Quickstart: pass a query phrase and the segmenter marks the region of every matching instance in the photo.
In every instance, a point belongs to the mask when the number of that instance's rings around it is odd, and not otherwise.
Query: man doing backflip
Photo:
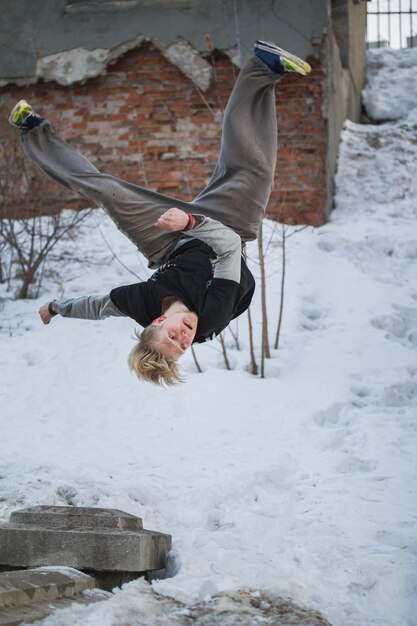
[[[242,256],[242,247],[246,241],[255,239],[272,189],[277,153],[277,131],[274,86],[288,71],[306,75],[311,69],[307,63],[273,44],[258,40],[255,44],[255,52],[239,74],[224,114],[220,155],[213,174],[206,188],[191,202],[180,201],[100,172],[80,152],[58,137],[52,125],[34,112],[24,99],[14,107],[9,118],[11,124],[21,129],[21,138],[24,152],[52,178],[105,209],[117,226],[149,260],[149,267],[157,269],[148,281],[114,288],[110,293],[46,303],[39,311],[43,323],[48,324],[55,315],[86,319],[103,319],[109,316],[129,316],[144,328],[129,356],[129,365],[141,379],[158,384],[175,384],[181,380],[175,361],[195,342],[203,342],[214,338],[234,319],[248,308],[254,292],[254,280]]]

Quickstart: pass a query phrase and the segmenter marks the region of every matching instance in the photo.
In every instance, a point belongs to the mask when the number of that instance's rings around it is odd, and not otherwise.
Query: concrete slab
[[[142,519],[133,515],[118,510],[112,509],[81,507],[53,506],[36,506],[12,512],[9,521],[14,524],[21,524],[27,526],[39,526],[47,528],[76,529],[74,528],[89,529],[104,529],[109,528],[123,530],[139,530],[143,529]]]
[[[91,570],[101,572],[143,572],[165,568],[167,555],[171,547],[171,535],[142,529],[142,519],[117,510],[95,509],[80,507],[34,507],[13,512],[9,523],[0,525],[0,565],[13,567],[59,566],[63,565],[82,570]]]

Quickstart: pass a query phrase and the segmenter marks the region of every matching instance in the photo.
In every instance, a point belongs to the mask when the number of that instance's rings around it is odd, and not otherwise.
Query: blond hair
[[[164,355],[153,347],[152,343],[157,339],[158,333],[158,328],[151,325],[145,328],[141,333],[135,331],[138,342],[131,351],[128,358],[128,364],[131,371],[134,371],[139,379],[161,386],[165,385],[172,386],[184,381],[181,377],[175,360]]]

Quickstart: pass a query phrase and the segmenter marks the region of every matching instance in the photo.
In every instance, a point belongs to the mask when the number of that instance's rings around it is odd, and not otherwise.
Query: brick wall
[[[33,107],[56,125],[61,135],[83,151],[99,169],[127,180],[185,200],[191,199],[204,187],[213,169],[218,155],[222,114],[238,71],[225,54],[217,53],[210,60],[214,67],[215,81],[208,91],[203,94],[151,44],[145,44],[129,52],[108,68],[108,74],[67,87],[42,82],[26,87],[8,86],[0,89],[0,114],[4,119],[15,102],[22,98],[28,99]],[[305,223],[318,225],[324,222],[326,202],[325,169],[327,146],[327,125],[321,114],[322,98],[322,68],[313,59],[313,73],[307,78],[291,74],[276,88],[279,131],[279,150],[275,186],[268,208],[268,215],[289,223]],[[73,208],[86,207],[89,203],[45,179],[41,211],[51,211],[58,205]],[[30,183],[19,188],[25,192],[26,206],[30,195]]]

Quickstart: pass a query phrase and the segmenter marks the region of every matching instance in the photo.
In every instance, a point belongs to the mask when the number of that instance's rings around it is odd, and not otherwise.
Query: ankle
[[[30,113],[32,114],[28,115],[22,124],[21,127],[22,130],[30,130],[38,126],[44,122],[45,120],[46,119],[34,113]]]

